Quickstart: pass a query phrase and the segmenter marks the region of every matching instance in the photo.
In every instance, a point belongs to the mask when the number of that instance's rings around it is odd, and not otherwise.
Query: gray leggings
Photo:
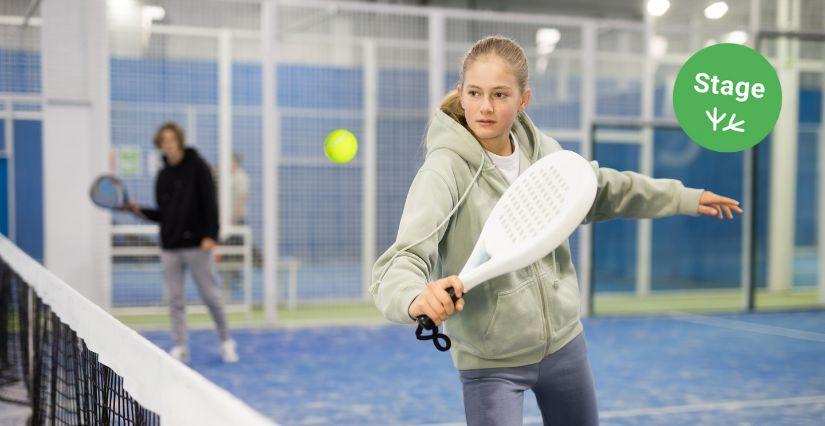
[[[468,426],[486,425],[497,426],[521,425],[523,420],[523,395],[525,390],[530,389],[534,392],[541,412],[544,425],[563,426],[571,425],[578,426],[598,425],[598,414],[593,379],[587,356],[585,338],[581,334],[558,351],[546,357],[539,363],[525,366],[509,368],[496,368],[460,371],[460,376],[463,386],[465,412]]]
[[[184,274],[187,267],[191,270],[201,298],[208,308],[215,323],[220,339],[225,340],[229,338],[228,330],[225,317],[212,253],[203,251],[199,247],[182,249],[163,250],[161,256],[164,274],[164,281],[169,294],[169,301],[174,337],[177,345],[187,345],[186,317],[185,313],[186,301],[184,286]]]

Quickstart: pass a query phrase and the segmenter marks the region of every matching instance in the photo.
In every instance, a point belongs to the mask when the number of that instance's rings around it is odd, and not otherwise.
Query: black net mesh
[[[0,261],[0,361],[0,398],[6,401],[29,405],[32,409],[31,423],[37,425],[160,425],[160,416],[139,405],[123,388],[123,378],[99,361],[98,354],[88,349],[84,341],[30,291],[25,282],[4,262]]]

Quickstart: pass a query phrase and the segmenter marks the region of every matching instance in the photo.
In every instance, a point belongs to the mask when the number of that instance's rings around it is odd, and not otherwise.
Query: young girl
[[[376,261],[371,289],[377,307],[389,321],[412,324],[419,315],[428,315],[437,325],[443,322],[453,343],[451,354],[462,380],[466,419],[469,425],[522,425],[523,392],[529,388],[535,393],[545,425],[596,425],[598,421],[595,392],[579,315],[579,290],[568,242],[533,265],[488,281],[467,294],[454,304],[445,289],[452,287],[461,298],[463,286],[456,276],[469,256],[486,219],[502,193],[526,168],[543,156],[562,149],[556,141],[540,132],[524,112],[532,96],[528,84],[528,63],[523,49],[510,39],[495,35],[478,41],[465,56],[457,89],[444,100],[432,119],[426,135],[427,155],[409,190],[395,243]],[[655,218],[679,214],[734,217],[732,212],[742,213],[737,201],[698,189],[685,188],[679,181],[602,168],[593,163],[598,182],[597,197],[584,223],[615,218]]]

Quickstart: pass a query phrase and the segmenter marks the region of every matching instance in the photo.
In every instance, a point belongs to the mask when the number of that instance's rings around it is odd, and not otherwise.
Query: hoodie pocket
[[[579,289],[576,277],[574,276],[566,276],[558,280],[555,284],[551,283],[546,287],[551,291],[550,304],[550,312],[552,328],[552,336],[568,327],[579,320],[580,314],[580,304]]]
[[[494,311],[483,337],[484,356],[489,359],[502,359],[529,353],[545,346],[546,336],[543,317],[540,305],[540,296],[535,279],[531,279],[515,288],[497,293]]]

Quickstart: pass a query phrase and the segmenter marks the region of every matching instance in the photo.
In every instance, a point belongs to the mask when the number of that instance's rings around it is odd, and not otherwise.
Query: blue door
[[[42,149],[42,122],[38,120],[15,120],[13,124],[13,142],[6,140],[7,121],[0,119],[0,169],[0,233],[9,237],[10,226],[15,226],[15,241],[24,251],[37,260],[42,261],[43,255],[43,202]],[[14,206],[10,205],[9,183],[12,163],[14,176],[13,182]],[[11,158],[7,155],[10,150],[14,152]]]
[[[42,157],[42,120],[14,120],[14,174],[16,243],[24,251],[37,260],[42,261],[44,248],[43,239],[43,180]]]

